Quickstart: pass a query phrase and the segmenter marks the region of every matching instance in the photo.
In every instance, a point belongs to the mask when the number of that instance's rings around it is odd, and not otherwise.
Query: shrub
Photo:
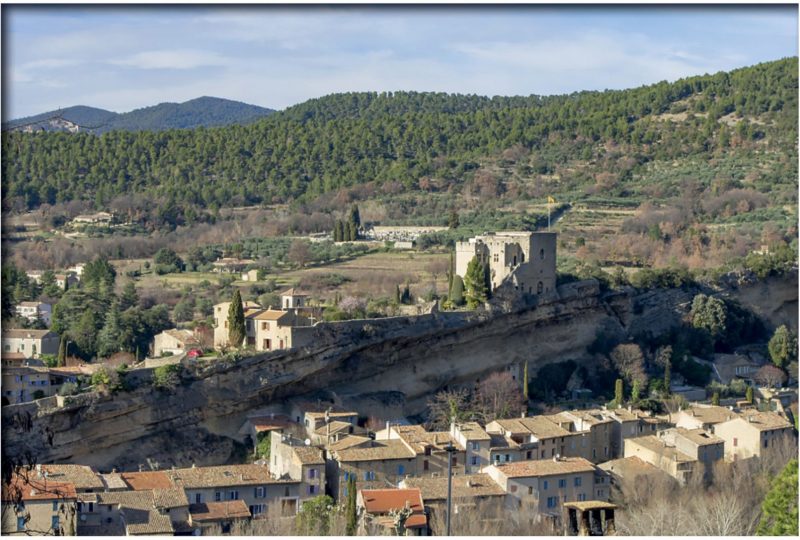
[[[155,368],[153,375],[153,386],[162,390],[173,390],[180,382],[180,373],[183,367],[179,364],[173,364]]]
[[[62,384],[58,391],[58,396],[69,396],[78,394],[79,388],[77,384],[70,382]]]

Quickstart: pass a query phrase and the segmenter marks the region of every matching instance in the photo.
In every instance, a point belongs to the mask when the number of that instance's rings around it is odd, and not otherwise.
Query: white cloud
[[[110,64],[121,66],[143,69],[192,69],[200,67],[223,66],[231,62],[231,59],[214,52],[190,49],[173,49],[171,50],[156,50],[137,53],[123,58],[109,60]]]

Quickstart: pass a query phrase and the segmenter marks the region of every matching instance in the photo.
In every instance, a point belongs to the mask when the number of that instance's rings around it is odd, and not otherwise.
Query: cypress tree
[[[340,220],[336,220],[335,223],[333,231],[333,238],[334,242],[341,242],[342,240],[342,224]]]
[[[526,401],[529,400],[529,390],[528,386],[529,382],[528,377],[528,362],[527,359],[524,365],[523,378],[523,394]]]
[[[753,388],[752,386],[748,386],[746,390],[746,399],[751,405],[754,401],[754,395]]]
[[[361,226],[360,214],[358,206],[354,204],[351,208],[348,221],[355,224],[356,228]]]
[[[450,261],[448,275],[448,291],[451,291],[453,286],[453,281],[455,273],[455,252],[451,250],[450,255]]]
[[[667,360],[665,364],[664,379],[664,385],[666,394],[669,395],[671,392],[671,361]]]
[[[348,224],[349,238],[350,241],[354,241],[357,240],[358,236],[358,227],[356,223],[352,221],[351,220]]]
[[[720,397],[719,392],[714,392],[712,396],[712,405],[719,406],[720,404]]]
[[[396,285],[395,298],[395,302],[398,304],[402,303],[401,302],[401,293],[400,289],[399,284]]]
[[[624,401],[624,397],[623,380],[618,378],[615,383],[615,398],[614,400],[617,407],[621,407]]]
[[[57,362],[58,367],[65,367],[66,363],[66,344],[67,342],[66,335],[63,335],[60,341]]]
[[[355,536],[357,531],[357,520],[356,487],[355,474],[351,473],[348,479],[347,486],[346,515],[347,520],[346,525],[346,530],[345,534],[348,536]]]
[[[457,275],[455,275],[452,280],[451,288],[450,288],[448,296],[450,301],[452,305],[456,306],[460,306],[464,304],[464,283],[461,277]]]
[[[228,311],[228,329],[229,345],[239,348],[244,342],[246,335],[244,311],[240,291],[236,288]]]

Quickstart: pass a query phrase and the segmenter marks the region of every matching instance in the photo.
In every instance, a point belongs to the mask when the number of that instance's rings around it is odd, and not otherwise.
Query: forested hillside
[[[2,190],[5,208],[21,210],[78,199],[89,199],[100,209],[120,195],[137,194],[205,208],[293,201],[308,202],[325,193],[366,185],[369,193],[397,193],[405,191],[451,191],[483,181],[480,170],[493,159],[515,164],[514,188],[517,198],[542,197],[542,182],[549,182],[548,191],[576,200],[600,191],[607,197],[626,197],[635,187],[633,181],[671,164],[698,160],[706,169],[710,160],[726,161],[732,156],[744,156],[747,175],[733,174],[734,186],[769,193],[771,205],[796,202],[798,58],[790,58],[733,71],[621,91],[583,92],[564,96],[495,98],[411,92],[344,94],[315,99],[246,126],[157,132],[113,131],[102,135],[51,133],[3,133]],[[499,194],[509,188],[509,178],[496,178],[485,194]],[[707,187],[716,177],[713,171],[702,181]]]

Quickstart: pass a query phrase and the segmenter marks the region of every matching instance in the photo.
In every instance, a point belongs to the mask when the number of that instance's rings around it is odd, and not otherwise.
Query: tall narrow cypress
[[[228,312],[228,331],[229,345],[239,348],[244,341],[246,336],[245,321],[243,306],[240,291],[236,288]]]

